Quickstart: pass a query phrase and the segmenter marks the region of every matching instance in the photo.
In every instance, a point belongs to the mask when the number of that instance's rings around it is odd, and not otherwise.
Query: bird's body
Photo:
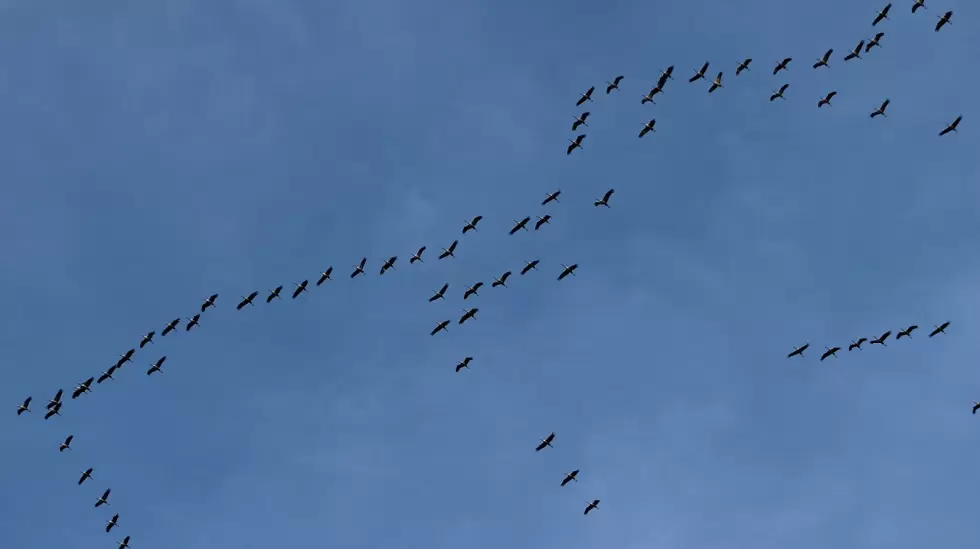
[[[911,8],[911,13],[915,13],[919,8],[926,8],[925,1],[926,0],[914,0],[914,2]]]
[[[962,115],[959,115],[954,121],[949,124],[939,133],[939,137],[945,135],[951,132],[958,132],[957,128],[962,119]]]
[[[83,471],[81,476],[77,483],[78,485],[82,485],[85,481],[91,478],[93,478],[92,476],[93,468],[88,468],[87,470]]]
[[[208,308],[212,307],[216,307],[216,300],[219,294],[215,293],[210,296],[206,299],[204,301],[201,306],[200,311],[201,313],[205,312]]]
[[[258,295],[259,291],[254,291],[246,296],[242,296],[242,301],[240,301],[236,307],[237,310],[241,310],[243,308],[247,305],[251,305],[254,306],[253,299]]]
[[[129,547],[130,536],[126,536],[123,540],[118,543],[118,545],[117,549],[128,549]]]
[[[473,357],[466,357],[455,365],[455,370],[457,373],[464,368],[469,369],[469,364],[473,359]]]
[[[153,338],[155,334],[155,331],[151,331],[143,336],[138,348],[144,348],[147,343],[153,343]]]
[[[115,514],[107,523],[105,530],[107,533],[111,531],[114,526],[115,528],[118,524],[119,514]]]
[[[455,257],[454,252],[458,244],[458,240],[454,240],[449,247],[442,249],[442,253],[437,259],[444,259],[448,257]]]
[[[545,199],[542,201],[541,205],[543,206],[553,201],[555,202],[559,202],[558,198],[562,191],[558,189],[557,191],[547,194]]]
[[[609,201],[611,197],[615,191],[614,189],[608,189],[603,197],[599,198],[594,201],[594,206],[597,207],[603,206],[609,208]]]
[[[951,24],[951,17],[953,13],[952,11],[948,11],[940,17],[935,27],[935,31],[938,32],[943,26],[947,24]]]
[[[479,309],[477,308],[474,308],[467,310],[464,309],[464,313],[461,317],[457,323],[461,325],[465,323],[465,321],[474,318]]]
[[[535,451],[540,451],[546,447],[552,447],[552,444],[551,444],[555,437],[555,433],[551,432],[548,436],[542,439],[535,449]]]
[[[885,99],[878,108],[873,111],[870,115],[872,119],[877,116],[881,115],[882,116],[887,117],[886,112],[887,107],[890,103],[890,99]]]
[[[861,345],[868,340],[866,339],[868,338],[862,337],[855,341],[852,341],[848,348],[848,351],[852,351],[855,349],[861,350]]]
[[[433,302],[440,299],[444,299],[445,294],[449,287],[449,283],[445,283],[442,288],[434,293],[434,295],[429,298],[429,302]]]
[[[29,407],[33,397],[28,396],[22,403],[17,406],[17,414],[18,416],[25,412],[29,412],[31,411]]]
[[[667,80],[673,80],[672,74],[674,70],[674,66],[672,64],[662,71],[658,79],[657,87],[661,88],[666,84]]]
[[[536,270],[540,260],[537,259],[530,262],[525,261],[525,265],[519,274],[524,275],[531,270]]]
[[[176,318],[169,323],[161,332],[161,337],[164,337],[171,332],[175,330],[178,326],[180,322],[181,318]]]
[[[699,70],[696,70],[693,76],[688,81],[692,83],[696,81],[701,79],[705,79],[705,74],[709,67],[710,63],[706,61]]]
[[[44,417],[45,421],[55,415],[60,415],[60,409],[63,403],[59,402],[53,406],[49,407],[47,412]]]
[[[980,408],[980,401],[975,401],[972,408],[972,413],[975,415]]]
[[[790,85],[787,83],[781,86],[778,90],[774,90],[772,95],[770,96],[769,101],[771,102],[778,98],[785,100],[784,94]]]
[[[584,515],[587,515],[591,510],[596,509],[597,509],[600,502],[600,499],[596,499],[591,502],[587,502],[587,506],[586,506],[584,511]]]
[[[109,379],[114,379],[112,375],[118,367],[113,365],[106,371],[102,373],[96,381],[97,384],[100,384],[105,381]]]
[[[132,358],[135,354],[135,350],[136,349],[132,348],[125,353],[120,355],[120,357],[115,364],[117,368],[121,368],[126,362],[132,362]]]
[[[656,86],[651,89],[646,95],[641,98],[641,104],[651,103],[656,104],[654,98],[658,93],[662,93],[662,87]]]
[[[63,452],[65,450],[70,450],[70,447],[73,440],[73,435],[68,435],[64,441],[60,443],[59,448],[59,452]]]
[[[933,331],[929,335],[930,339],[931,338],[941,333],[945,333],[946,328],[951,324],[948,320],[940,325],[935,326]]]
[[[645,123],[639,133],[638,137],[640,138],[644,137],[647,133],[656,131],[655,129],[656,119],[652,119]]]
[[[722,88],[723,86],[722,82],[723,72],[719,72],[709,88],[708,91],[709,94],[719,88]]]
[[[466,223],[462,230],[462,235],[471,230],[477,231],[477,224],[482,220],[483,216],[482,215],[478,215],[466,222]]]
[[[878,344],[883,346],[887,346],[885,342],[891,334],[891,330],[885,332],[880,336],[876,338],[871,339],[870,344]]]
[[[535,231],[539,230],[544,224],[550,224],[551,214],[547,214],[543,216],[537,216],[537,220],[535,224]]]
[[[836,346],[831,348],[827,348],[819,360],[822,361],[827,358],[832,356],[836,359],[836,353],[842,349]]]
[[[803,346],[795,348],[792,352],[787,355],[787,358],[791,358],[795,356],[799,356],[804,357],[804,352],[809,348],[810,344],[806,342]]]
[[[735,73],[737,77],[742,71],[749,70],[749,66],[752,62],[752,58],[748,58],[738,64]]]
[[[835,91],[830,91],[825,97],[821,98],[818,102],[818,108],[819,108],[825,105],[828,106],[832,106],[831,99],[838,93]]]
[[[526,225],[530,220],[530,216],[528,216],[523,219],[519,221],[515,220],[515,224],[509,232],[510,235],[513,235],[520,230],[524,230],[527,231]]]
[[[571,152],[577,148],[582,148],[582,143],[586,136],[586,134],[580,134],[573,140],[569,140],[570,144],[567,148],[566,154],[570,156]]]
[[[61,400],[63,395],[63,390],[59,389],[54,397],[50,400],[46,406],[47,409],[50,409],[56,406],[61,404]]]
[[[591,86],[586,92],[581,95],[580,99],[576,102],[576,106],[580,106],[587,101],[593,102],[591,96],[595,90],[595,86]]]
[[[349,277],[353,279],[353,278],[364,273],[365,266],[367,261],[367,257],[363,257],[361,261],[353,266],[354,268]]]
[[[606,94],[608,94],[613,90],[619,90],[619,84],[625,77],[621,75],[616,77],[612,82],[607,82]]]
[[[865,42],[862,38],[853,50],[846,55],[844,59],[845,62],[856,58],[861,58],[861,55],[860,55],[865,44]]]
[[[788,64],[792,61],[792,57],[788,57],[779,62],[778,62],[776,66],[773,70],[773,76],[784,70],[788,70]]]
[[[557,279],[559,281],[563,279],[569,275],[575,275],[575,272],[578,267],[578,263],[567,266],[561,263],[561,265],[563,268],[562,272],[559,275]]]
[[[463,298],[464,300],[468,299],[471,295],[478,295],[478,290],[485,284],[481,281],[476,283],[472,286],[468,286],[464,294]]]
[[[434,329],[430,333],[430,335],[433,336],[437,333],[441,331],[448,331],[448,325],[450,324],[450,320],[445,320],[438,323]]]
[[[98,498],[94,505],[96,508],[102,505],[109,505],[108,501],[107,501],[111,492],[111,489],[106,489],[102,496]]]
[[[187,319],[187,323],[185,325],[185,331],[189,332],[193,327],[199,325],[200,313],[194,315],[191,319]]]
[[[91,377],[86,380],[75,387],[72,395],[72,399],[76,399],[82,394],[89,392],[91,392],[90,385],[94,382],[95,378]]]
[[[392,256],[386,260],[381,267],[380,273],[382,276],[386,272],[394,267],[397,260],[397,256]]]
[[[500,286],[507,287],[506,284],[507,279],[512,275],[511,271],[506,271],[499,277],[495,277],[493,283],[492,281],[491,287],[496,287]]]
[[[822,57],[817,59],[816,63],[813,66],[814,70],[820,67],[829,67],[829,60],[834,50],[829,48]]]
[[[284,286],[280,285],[270,291],[270,293],[266,299],[266,303],[270,303],[274,299],[281,298],[280,294]]]
[[[886,34],[882,32],[878,32],[874,37],[870,39],[865,47],[865,53],[867,53],[874,47],[881,47],[880,42],[881,38]]]
[[[577,481],[577,477],[579,470],[577,469],[565,474],[565,476],[561,483],[562,487],[572,481]]]
[[[888,13],[892,5],[891,3],[888,3],[883,9],[877,12],[877,14],[872,23],[872,26],[875,26],[884,19],[888,19]]]
[[[162,373],[162,365],[166,360],[168,356],[163,356],[154,363],[151,366],[146,373],[150,375],[156,372]]]
[[[321,285],[326,281],[331,280],[332,270],[333,272],[333,268],[331,265],[328,269],[320,273],[320,277],[316,283],[317,287]]]
[[[305,279],[299,283],[295,283],[295,288],[292,294],[293,299],[297,298],[302,292],[307,292],[308,281],[309,280]]]
[[[899,331],[896,335],[896,340],[900,339],[903,337],[911,337],[912,332],[917,329],[918,329],[918,325],[912,325],[904,330]]]

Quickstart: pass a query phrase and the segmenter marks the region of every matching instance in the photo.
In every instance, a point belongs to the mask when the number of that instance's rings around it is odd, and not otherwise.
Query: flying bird
[[[117,368],[121,368],[126,362],[132,362],[132,358],[134,355],[135,351],[134,347],[130,349],[123,354],[119,355],[119,358],[115,364]]]
[[[851,52],[846,55],[844,59],[845,62],[856,58],[861,58],[861,52],[866,42],[862,39]]]
[[[535,451],[540,451],[546,447],[553,447],[551,444],[555,437],[555,433],[551,432],[549,435],[542,439],[535,449]]]
[[[659,93],[663,91],[661,87],[657,86],[652,88],[646,95],[641,98],[641,104],[651,103],[656,104],[654,97]]]
[[[883,9],[877,12],[877,15],[872,22],[872,26],[876,25],[884,19],[888,19],[888,13],[892,5],[891,3],[888,3]]]
[[[832,106],[831,99],[838,93],[835,91],[830,91],[825,97],[821,98],[818,102],[818,108],[825,105]]]
[[[748,58],[743,61],[739,63],[736,69],[735,74],[737,77],[742,71],[749,70],[749,66],[752,62],[752,58]]]
[[[694,75],[688,80],[692,83],[700,79],[705,79],[705,74],[708,69],[709,65],[709,61],[706,61],[699,70],[694,71]]]
[[[434,329],[430,333],[430,335],[433,336],[437,333],[441,331],[448,331],[448,325],[450,324],[450,320],[445,320],[438,323]]]
[[[442,253],[437,259],[444,259],[448,257],[455,257],[454,252],[458,244],[458,240],[454,240],[448,248],[443,248]]]
[[[495,277],[493,283],[492,281],[491,287],[496,287],[501,286],[506,287],[506,280],[512,275],[511,271],[506,271],[498,278]]]
[[[587,505],[584,511],[584,514],[587,515],[591,510],[596,509],[597,509],[600,502],[600,499],[596,499],[591,502],[587,502]]]
[[[813,66],[814,70],[822,66],[825,66],[829,68],[829,60],[833,52],[833,49],[828,49],[822,57],[817,59],[817,62]]]
[[[363,257],[361,261],[357,264],[353,265],[354,269],[350,275],[352,279],[358,275],[363,274],[367,259],[366,257]]]
[[[380,270],[380,274],[382,275],[390,269],[394,268],[395,264],[397,260],[397,256],[392,256],[384,262]]]
[[[205,312],[206,309],[210,307],[216,307],[216,300],[219,294],[215,293],[206,299],[202,304],[200,310],[201,313]]]
[[[890,103],[890,99],[885,99],[877,109],[870,114],[870,117],[873,118],[879,115],[887,117],[885,111]]]
[[[881,38],[886,34],[882,32],[878,32],[874,37],[870,39],[865,47],[865,53],[867,53],[874,47],[881,47],[880,42]]]
[[[127,535],[122,541],[118,543],[118,545],[117,549],[129,549],[129,546],[130,536]]]
[[[457,373],[464,368],[469,369],[469,364],[473,359],[473,357],[466,357],[455,365],[455,370]]]
[[[547,194],[546,198],[542,201],[541,205],[543,206],[553,201],[559,202],[558,198],[562,191],[558,189],[557,191]]]
[[[483,216],[482,215],[478,215],[466,223],[462,230],[462,235],[471,230],[477,231],[477,224],[482,220]]]
[[[449,283],[445,283],[442,288],[434,293],[434,295],[429,298],[429,302],[433,302],[439,299],[444,299],[445,294],[449,287]]]
[[[938,32],[942,27],[948,23],[951,24],[951,17],[953,13],[952,11],[948,11],[940,17],[935,27],[935,31]]]
[[[468,286],[464,294],[463,299],[465,300],[472,295],[478,295],[478,291],[484,284],[482,281],[478,282],[472,286]]]
[[[586,121],[590,115],[590,111],[585,111],[578,116],[574,118],[572,123],[571,130],[573,131],[577,130],[580,126],[584,126],[588,127]]]
[[[723,72],[719,72],[709,88],[707,93],[711,93],[717,89],[723,87],[722,80]]]
[[[571,152],[577,148],[583,148],[581,144],[584,139],[585,139],[586,135],[584,134],[580,134],[573,140],[569,140],[571,144],[568,146],[566,154],[570,156]]]
[[[611,82],[607,82],[606,94],[608,94],[613,90],[619,90],[619,83],[623,80],[624,76],[619,75]]]
[[[550,224],[551,214],[546,214],[543,216],[537,216],[537,220],[535,224],[535,231],[539,230],[544,224]]]
[[[914,0],[914,2],[911,8],[911,13],[915,13],[919,8],[926,8],[925,1],[926,0]]]
[[[200,313],[194,315],[191,319],[187,319],[187,322],[185,326],[185,331],[189,332],[193,327],[199,325]]]
[[[661,75],[658,79],[657,87],[662,88],[666,83],[668,79],[673,80],[672,74],[674,69],[674,65],[670,65],[665,70],[661,71]]]
[[[883,346],[887,346],[885,342],[891,334],[891,330],[885,332],[880,336],[876,338],[871,339],[870,344],[879,344]]]
[[[601,207],[599,206],[609,207],[609,201],[611,197],[614,193],[614,189],[608,189],[602,198],[597,199],[593,202],[595,207]]]
[[[557,279],[559,281],[563,279],[569,275],[575,276],[575,271],[578,267],[578,263],[568,266],[561,264],[563,271],[559,275]]]
[[[72,394],[72,399],[76,399],[83,393],[91,392],[90,385],[94,382],[95,378],[91,377],[86,380],[80,384],[76,386]]]
[[[321,285],[326,281],[331,279],[333,269],[331,265],[328,269],[320,273],[320,277],[316,283],[317,287]]]
[[[154,363],[151,366],[146,372],[148,376],[156,372],[162,373],[162,365],[166,360],[168,356],[163,356]]]
[[[848,347],[848,351],[852,351],[855,349],[861,350],[861,345],[868,340],[866,339],[868,338],[862,337],[857,340],[852,342]]]
[[[60,415],[60,409],[63,403],[59,402],[53,406],[49,407],[47,412],[44,417],[45,421],[55,415]]]
[[[111,489],[106,489],[102,496],[98,498],[94,505],[96,508],[102,505],[109,505],[108,500],[107,502],[109,496],[111,492]]]
[[[153,338],[155,334],[155,331],[151,331],[143,336],[138,348],[143,348],[148,343],[154,343]]]
[[[22,403],[17,406],[17,415],[20,416],[24,411],[29,412],[31,411],[29,407],[33,397],[28,396]]]
[[[519,274],[524,275],[531,270],[537,270],[537,266],[540,260],[536,259],[528,263],[525,260],[525,265]]]
[[[61,404],[61,399],[63,395],[63,390],[59,389],[54,397],[50,400],[46,406],[47,409],[51,409],[57,405]]]
[[[96,381],[97,384],[100,384],[105,381],[109,379],[114,379],[112,375],[118,367],[113,364],[107,371],[103,372]]]
[[[820,362],[831,356],[836,357],[836,353],[842,349],[836,346],[831,348],[827,348],[825,352],[821,355]]]
[[[803,346],[795,348],[792,352],[787,355],[787,358],[791,358],[798,355],[798,356],[805,357],[804,352],[809,348],[810,344],[806,342]]]
[[[656,131],[654,127],[656,123],[656,119],[652,119],[645,123],[639,133],[638,137],[641,138],[651,131],[655,132]]]
[[[577,481],[577,477],[579,470],[577,469],[565,474],[565,478],[562,480],[561,485],[563,488],[566,484],[571,481]]]
[[[515,224],[509,232],[510,235],[514,235],[517,232],[522,229],[527,231],[526,225],[530,220],[530,215],[519,221],[514,221]]]
[[[468,310],[463,309],[464,313],[461,317],[458,322],[460,325],[464,324],[466,320],[474,318],[479,309],[477,308],[473,308]]]
[[[939,137],[951,132],[958,132],[957,127],[962,119],[962,115],[959,115],[953,122],[946,126],[947,127],[939,133]]]
[[[785,100],[784,93],[790,85],[787,83],[781,86],[778,90],[774,90],[773,94],[769,97],[770,102],[771,102],[778,98]]]
[[[113,527],[114,527],[118,525],[119,514],[115,514],[108,522],[107,520],[107,525],[105,529],[107,533],[111,531]]]
[[[294,299],[298,297],[302,292],[307,292],[308,280],[304,279],[301,283],[294,283],[295,287],[294,291],[292,293],[292,298]]]
[[[904,330],[899,331],[896,335],[896,340],[900,339],[903,337],[911,337],[912,332],[917,329],[918,329],[918,325],[912,325]]]
[[[161,337],[164,337],[171,332],[177,328],[180,322],[181,318],[177,318],[168,323],[167,325],[161,332]]]
[[[266,297],[266,303],[270,303],[273,299],[277,299],[277,298],[281,299],[280,292],[282,291],[283,287],[281,284],[269,292],[271,293]]]
[[[247,305],[251,305],[254,306],[253,299],[258,295],[258,291],[253,291],[247,296],[242,296],[242,301],[237,304],[236,309],[240,310]]]
[[[587,101],[593,102],[591,96],[595,90],[595,86],[591,86],[585,93],[581,95],[580,99],[576,102],[576,106],[580,106]]]
[[[92,476],[93,468],[90,467],[83,472],[77,484],[82,485],[86,480],[91,479],[95,479]]]
[[[971,412],[975,415],[980,408],[980,401],[975,401]]]
[[[947,328],[951,322],[947,321],[939,325],[934,326],[934,330],[929,334],[930,339],[931,338],[941,333],[945,333],[946,328]]]
[[[772,73],[774,75],[778,74],[781,70],[788,70],[788,64],[792,61],[792,57],[787,57],[777,64]]]
[[[73,435],[68,435],[64,441],[59,445],[59,452],[63,452],[65,450],[71,450],[70,446],[73,440]]]

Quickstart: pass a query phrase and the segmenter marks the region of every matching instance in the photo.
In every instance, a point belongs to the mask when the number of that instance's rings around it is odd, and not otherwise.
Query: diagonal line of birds
[[[114,374],[133,360],[137,348],[131,348],[123,354],[106,370],[75,385],[71,393],[72,400],[92,391],[92,385],[115,379]],[[219,293],[215,293],[202,300],[199,311],[189,318],[174,318],[161,329],[159,336],[164,337],[180,328],[182,319],[186,333],[200,325],[201,316],[209,309],[217,307]],[[878,31],[872,38],[860,40],[844,57],[844,63],[860,58],[880,45],[886,33]],[[656,104],[655,97],[663,92],[668,81],[673,80],[674,65],[662,70],[655,86],[641,98],[641,105]],[[893,333],[889,330],[874,338],[862,337],[851,342],[847,351],[861,350],[863,344],[887,346],[886,341]],[[59,389],[45,406],[45,421],[62,413],[64,390]],[[254,305],[261,292],[256,290],[242,296],[235,308],[239,311]],[[708,81],[710,62],[706,61],[694,71],[688,82]],[[813,69],[830,68],[834,51],[833,47],[814,60]],[[459,243],[458,238],[439,251],[438,260],[454,259]],[[530,232],[531,216],[515,221],[507,233],[514,235],[521,231]],[[353,279],[366,274],[368,259],[364,257],[353,265],[348,278]],[[576,275],[578,263],[560,264],[557,281]],[[574,117],[571,128],[573,132],[587,126],[592,112],[585,111]],[[491,288],[506,288],[513,271],[507,270],[492,279]],[[610,189],[592,202],[596,208],[609,208],[615,189]],[[891,100],[886,98],[868,114],[871,119],[886,116]],[[569,140],[565,155],[583,147],[587,134],[582,133]],[[892,3],[875,12],[872,28],[890,18]],[[479,293],[486,283],[479,281],[464,289],[462,297],[465,302]],[[457,326],[476,319],[479,307],[463,308]],[[776,62],[772,72],[773,77],[789,70],[793,57],[786,57]],[[724,71],[719,71],[709,83],[708,94],[724,88]],[[162,374],[167,355],[163,355],[148,366],[147,375]],[[518,272],[521,277],[539,269],[540,259],[526,260]],[[379,276],[395,269],[399,256],[395,255],[383,260],[379,270]],[[936,16],[935,32],[952,23],[952,10]],[[769,101],[785,100],[790,84],[784,83],[769,95]],[[464,223],[462,235],[477,230],[484,216],[478,215]],[[838,92],[832,89],[818,99],[817,108],[830,107]],[[295,284],[291,294],[292,300],[309,291],[309,278]],[[957,131],[963,117],[959,114],[937,134],[941,136]],[[655,118],[642,123],[638,138],[657,132]],[[445,283],[428,298],[429,303],[445,299],[451,285]],[[619,90],[626,76],[620,75],[606,83],[606,95]],[[282,298],[283,284],[269,290],[265,297],[266,305]],[[446,319],[437,322],[430,332],[431,337],[448,330],[453,320]],[[318,287],[331,280],[334,268],[330,266],[319,274],[314,285]],[[112,489],[107,487],[94,502],[94,507],[110,506],[109,500]],[[576,102],[576,107],[594,101],[595,86],[591,86]],[[535,448],[536,452],[552,447],[556,434],[551,431]],[[563,473],[560,488],[578,480],[579,469]],[[409,264],[422,263],[427,247],[423,245],[410,255]],[[534,232],[551,223],[552,215],[546,214],[538,217],[533,225]],[[141,337],[139,349],[155,343],[156,331],[152,330]],[[841,346],[825,347],[819,361],[838,356]],[[735,77],[750,69],[753,58],[747,58],[736,64]],[[545,195],[542,206],[559,202],[562,191],[556,190]],[[120,514],[116,513],[105,522],[105,532],[110,532],[119,525]],[[788,354],[786,358],[803,357],[810,346],[809,341]],[[18,416],[30,411],[32,397],[28,397],[15,409]],[[910,338],[918,326],[913,325],[897,332],[895,339]],[[468,368],[475,357],[467,356],[455,365],[455,373]],[[70,434],[59,445],[59,452],[71,450],[74,436]],[[93,467],[82,472],[77,484],[82,485],[93,478]],[[584,515],[599,508],[600,499],[585,502]],[[935,326],[928,338],[944,333],[950,321]],[[910,13],[927,8],[925,0],[914,0]],[[128,535],[116,544],[118,549],[127,549],[131,539]],[[980,402],[975,402],[972,409],[974,415],[980,409]]]

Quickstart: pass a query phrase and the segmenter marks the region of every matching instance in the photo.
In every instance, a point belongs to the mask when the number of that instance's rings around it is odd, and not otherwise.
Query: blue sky
[[[0,502],[4,547],[109,547],[129,533],[135,549],[300,546],[363,548],[641,547],[864,548],[966,547],[980,535],[976,514],[980,418],[968,412],[980,395],[977,339],[980,209],[973,60],[980,43],[976,3],[930,0],[928,10],[910,15],[911,1],[895,3],[880,48],[844,65],[843,54],[874,33],[870,22],[883,2],[609,2],[312,1],[278,0],[128,2],[0,1],[0,243],[2,400]],[[135,362],[46,422],[40,415],[49,396],[102,371],[146,332],[193,313],[212,291],[221,295],[195,331],[172,334],[136,354]],[[314,277],[332,264],[336,279],[304,296],[236,312],[238,296]],[[463,287],[538,258],[541,269],[471,299],[481,312],[472,324],[457,326]],[[912,325],[923,327],[912,338],[818,362],[823,347]],[[589,85],[599,86],[583,151],[564,155],[576,100]],[[706,83],[685,80],[704,60],[725,73],[725,88],[709,96]],[[654,106],[638,103],[665,65],[678,73]],[[507,235],[513,220],[548,213],[554,221],[537,232]],[[456,260],[436,261],[433,251],[461,238]],[[369,275],[351,281],[349,265],[367,255]],[[953,8],[954,24],[935,34],[935,16]],[[831,69],[812,70],[813,59],[833,47]],[[612,209],[595,209],[591,200],[613,187]],[[579,263],[578,276],[556,282],[561,263]],[[814,351],[798,362],[784,356],[808,340]],[[962,113],[961,132],[940,138],[935,134]],[[13,407],[31,394],[35,412],[16,418]],[[112,486],[111,508],[92,509],[97,494]],[[562,472],[581,468],[580,482],[559,489]],[[450,299],[430,305],[428,295],[447,281]],[[479,232],[459,235],[464,219],[480,214]],[[535,454],[534,444],[555,430],[555,448]],[[377,276],[382,258],[398,254],[396,271]],[[148,364],[167,354],[163,375],[146,377]],[[770,90],[789,82],[786,101],[769,104]],[[947,336],[927,339],[930,326],[951,320]],[[623,74],[622,91],[606,97],[601,87]],[[636,139],[643,122],[656,117],[658,133]],[[113,511],[121,513],[119,533],[101,528]],[[78,488],[77,473],[91,465],[96,480]],[[406,264],[419,245],[428,246],[425,264]],[[789,72],[770,75],[776,60],[793,56]],[[561,203],[539,207],[546,192],[562,189]],[[59,454],[56,443],[73,432],[75,450]],[[833,108],[816,109],[818,98],[837,89]],[[452,318],[450,332],[429,338],[431,327]],[[752,56],[752,70],[734,78],[735,64]],[[867,116],[887,96],[889,118]],[[601,498],[600,510],[583,518],[585,501]],[[472,368],[455,375],[453,366],[472,355]]]

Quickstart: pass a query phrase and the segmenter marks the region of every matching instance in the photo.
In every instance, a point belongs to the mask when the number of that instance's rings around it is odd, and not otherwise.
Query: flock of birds
[[[134,359],[136,348],[132,348],[120,355],[112,365],[98,376],[92,376],[74,386],[71,395],[72,401],[91,391],[93,386],[114,379],[114,374]],[[197,312],[190,318],[176,318],[166,323],[158,335],[163,338],[179,328],[183,319],[186,333],[199,326],[202,315],[209,309],[216,307],[219,294],[214,293],[203,300]],[[844,58],[844,62],[859,58],[879,44],[885,33],[879,32],[869,40],[861,40]],[[674,67],[670,66],[662,71],[656,85],[641,100],[641,104],[654,103],[654,98],[673,77]],[[45,406],[44,420],[61,415],[64,391],[60,388]],[[242,296],[235,308],[240,311],[254,304],[260,293],[256,290]],[[521,231],[529,231],[530,215],[515,221],[507,233],[514,235]],[[491,288],[505,288],[513,272],[508,270],[492,278]],[[464,289],[462,298],[465,302],[479,293],[486,283],[478,281]],[[364,257],[353,266],[348,278],[353,279],[366,273],[368,259]],[[562,264],[557,276],[558,282],[577,272],[578,263]],[[438,260],[454,258],[459,243],[458,238],[441,250]],[[393,254],[380,264],[379,276],[394,269],[399,257]],[[309,291],[309,278],[295,284],[290,296],[294,299]],[[444,300],[451,285],[445,283],[428,298],[429,303]],[[163,355],[149,365],[146,374],[162,373],[167,356]],[[592,203],[596,207],[609,207],[615,189],[610,189]],[[462,233],[475,232],[483,217],[478,215],[464,222]],[[688,79],[691,83],[706,79],[710,63],[706,62]],[[479,308],[464,308],[457,324],[462,325],[468,320],[476,318]],[[591,113],[587,111],[575,117],[571,131],[587,125]],[[319,273],[315,284],[317,288],[332,279],[333,266]],[[410,255],[409,264],[422,263],[427,247],[423,245]],[[539,259],[525,261],[519,272],[521,277],[538,268]],[[265,300],[267,304],[282,297],[283,284],[268,291]],[[110,488],[106,488],[95,500],[95,507],[109,506]],[[813,64],[814,69],[828,66],[834,50],[830,49]],[[872,21],[872,27],[888,18],[892,6],[889,2]],[[143,335],[138,345],[140,349],[156,343],[154,330]],[[587,136],[583,133],[570,140],[567,155],[580,147]],[[438,321],[430,332],[432,336],[449,329],[451,319]],[[708,94],[724,87],[722,70],[710,83]],[[564,473],[560,486],[578,481],[579,469]],[[562,191],[557,190],[546,195],[541,206],[558,203]],[[28,397],[16,407],[18,416],[31,411],[32,397]],[[533,230],[538,231],[553,219],[549,213],[536,218]],[[536,452],[552,446],[556,434],[552,432],[535,447]],[[778,62],[772,72],[775,76],[786,70],[793,59],[788,57]],[[956,130],[963,117],[958,116],[939,133],[940,137]],[[639,134],[640,138],[655,130],[656,119],[644,122]],[[105,531],[110,532],[119,525],[120,514],[116,513],[106,521]],[[575,106],[593,101],[594,85],[581,95]],[[606,94],[618,89],[625,76],[620,75],[607,83]],[[885,116],[890,101],[886,98],[869,117]],[[939,17],[935,31],[951,23],[952,10]],[[829,106],[837,91],[831,91],[818,100],[817,107]],[[770,95],[770,101],[783,98],[790,84],[784,84]],[[749,58],[739,62],[735,70],[736,77],[749,68],[753,60]],[[59,445],[59,452],[70,450],[75,435],[69,434]],[[826,347],[820,361],[836,356],[842,347]],[[885,346],[891,330],[871,339],[869,343]],[[468,356],[456,364],[455,371],[467,370],[474,357]],[[788,358],[804,355],[811,345],[807,343],[789,353]],[[911,336],[918,326],[913,325],[898,332],[895,339]],[[94,478],[90,467],[81,473],[78,486]],[[870,339],[863,337],[848,345],[849,352],[858,349]],[[598,507],[600,499],[586,501],[585,516]],[[929,337],[944,333],[950,322],[935,326]],[[926,7],[925,0],[914,0],[911,13]],[[131,536],[127,536],[118,543],[118,549],[128,549]],[[974,402],[973,414],[980,410],[980,402]]]
[[[845,62],[861,58],[862,53],[869,53],[874,47],[881,47],[880,43],[885,33],[879,32],[869,39],[861,39],[856,45],[844,58]],[[655,86],[641,98],[641,104],[651,103],[656,104],[654,98],[663,92],[668,80],[673,80],[674,66],[670,65],[662,71]],[[582,149],[587,133],[580,133],[570,140],[565,153],[569,155],[576,149]],[[835,49],[830,48],[814,62],[813,69],[828,68]],[[690,84],[707,78],[710,62],[706,60],[701,67],[687,80]],[[591,111],[586,111],[572,118],[572,132],[576,131],[581,126],[588,126],[587,121],[591,115]],[[868,115],[873,119],[879,116],[887,117],[886,111],[890,103],[890,99],[886,98]],[[939,132],[939,136],[958,131],[958,127],[962,120],[962,115],[958,115]],[[709,95],[724,86],[723,79],[725,71],[719,71],[708,87]],[[776,63],[772,71],[773,76],[788,70],[793,57],[786,57]],[[769,96],[770,103],[778,99],[786,100],[785,93],[790,88],[790,83],[784,83]],[[656,132],[656,119],[652,118],[642,124],[638,137],[642,138],[651,132]],[[889,3],[878,12],[872,23],[873,28],[888,17],[893,4]],[[832,106],[832,100],[838,93],[835,89],[821,96],[817,102],[817,107]],[[620,84],[626,76],[620,75],[606,83],[606,94],[620,90]],[[594,102],[593,97],[597,87],[592,86],[576,101],[576,106],[581,106],[587,102]],[[953,11],[946,11],[939,19],[935,26],[936,32],[951,22]],[[753,59],[747,58],[736,64],[735,77],[750,69]],[[912,13],[926,7],[925,0],[913,0]]]

